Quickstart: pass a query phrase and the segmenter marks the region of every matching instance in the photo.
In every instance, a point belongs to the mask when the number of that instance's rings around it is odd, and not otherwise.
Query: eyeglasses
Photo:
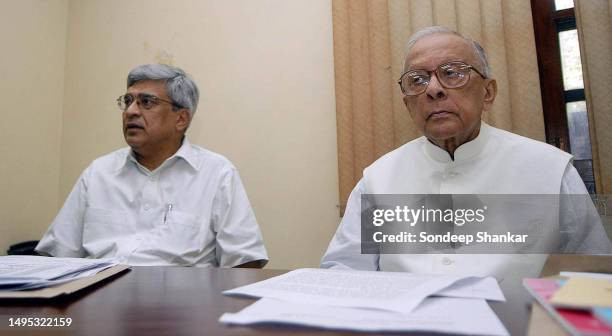
[[[143,93],[139,93],[136,97],[131,94],[126,94],[121,96],[117,99],[117,103],[120,109],[124,111],[136,100],[139,107],[148,110],[158,105],[162,102],[170,104],[176,108],[181,108],[183,107],[171,101],[160,98],[154,95]]]
[[[463,62],[457,61],[446,63],[440,65],[433,71],[419,69],[415,70],[410,70],[402,74],[398,82],[404,95],[412,96],[419,95],[425,91],[431,79],[432,73],[435,72],[438,80],[442,86],[448,89],[453,89],[462,87],[468,83],[470,79],[470,70],[473,70],[483,78],[486,79],[486,77],[474,67]]]

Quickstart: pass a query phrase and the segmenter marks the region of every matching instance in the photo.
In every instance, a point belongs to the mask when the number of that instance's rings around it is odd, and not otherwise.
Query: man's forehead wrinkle
[[[142,94],[156,96],[163,99],[169,99],[165,86],[157,87],[153,85],[148,85],[144,84],[138,85],[142,82],[138,82],[131,86],[127,88],[127,93],[134,94]],[[153,81],[148,81],[151,82]]]
[[[434,67],[446,62],[455,61],[462,61],[469,64],[476,65],[480,64],[474,49],[469,42],[458,36],[450,34],[432,34],[434,35],[426,36],[416,42],[411,49],[407,59],[406,69],[419,69],[434,70],[426,68],[427,66]],[[432,42],[431,39],[435,39],[436,43]],[[424,49],[424,44],[429,46]],[[440,40],[443,38],[449,38],[445,40]]]
[[[128,88],[128,93],[133,94],[142,95],[140,94],[145,95],[156,96],[159,94],[149,90],[131,90],[131,92]]]
[[[410,62],[408,70],[415,70],[420,69],[433,71],[435,68],[441,64],[453,61],[460,61],[466,63],[471,63],[471,61],[467,58],[458,54],[449,54],[441,61],[432,62],[430,57],[423,58],[417,57],[413,58],[414,61]]]

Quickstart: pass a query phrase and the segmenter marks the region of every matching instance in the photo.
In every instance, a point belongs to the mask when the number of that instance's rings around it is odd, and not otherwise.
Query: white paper
[[[29,256],[2,256],[0,259],[0,289],[5,290],[20,290],[46,287],[63,283],[77,279],[93,275],[107,268],[117,265],[118,262],[107,259],[60,258],[51,257]]]
[[[254,297],[261,297],[274,298],[294,302],[346,307],[380,309],[404,313],[409,313],[421,302],[427,297],[439,292],[460,280],[466,285],[482,280],[481,278],[443,275],[427,275],[397,272],[377,272],[346,270],[312,269],[299,269],[279,276],[224,292],[227,295],[244,295]],[[450,292],[456,296],[461,294],[460,288],[455,288]],[[494,280],[482,286],[492,285],[500,289]],[[476,292],[469,290],[468,297],[474,297]]]
[[[476,298],[494,301],[505,301],[505,297],[498,284],[495,278],[491,277],[478,279],[470,278],[457,281],[449,287],[435,294],[435,296],[466,298]]]
[[[576,272],[562,271],[564,272],[560,272],[560,276],[569,277],[577,277],[584,278],[601,279],[612,280],[612,274],[601,273],[581,272]]]
[[[412,313],[406,314],[376,310],[292,303],[270,298],[264,298],[236,313],[224,313],[220,319],[220,323],[243,325],[262,323],[276,323],[297,325],[329,329],[371,332],[394,332],[421,331],[480,335],[494,335],[505,336],[509,333],[491,309],[484,299],[441,298],[428,298]]]

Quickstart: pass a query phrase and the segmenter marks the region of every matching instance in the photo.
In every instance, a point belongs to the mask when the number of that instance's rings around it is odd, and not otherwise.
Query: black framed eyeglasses
[[[117,103],[120,109],[124,111],[135,101],[137,102],[138,106],[146,110],[148,110],[158,105],[163,102],[170,104],[176,108],[181,108],[183,107],[171,101],[160,98],[154,95],[143,93],[141,93],[136,96],[129,94],[125,94],[117,98]]]
[[[471,70],[475,71],[478,74],[484,79],[487,79],[483,74],[474,67],[461,61],[454,61],[439,65],[436,69],[432,71],[420,69],[410,70],[403,73],[398,82],[400,86],[402,93],[409,96],[419,95],[425,91],[431,79],[432,73],[436,74],[438,80],[442,86],[448,89],[453,89],[462,87],[469,82]]]

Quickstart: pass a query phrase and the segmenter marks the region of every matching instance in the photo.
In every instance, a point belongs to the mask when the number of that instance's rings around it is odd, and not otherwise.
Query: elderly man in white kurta
[[[321,267],[328,268],[334,267],[370,270],[477,275],[493,275],[500,279],[508,277],[534,276],[539,273],[546,255],[517,254],[513,255],[419,254],[361,254],[361,194],[587,194],[586,189],[571,161],[571,155],[547,144],[516,135],[490,126],[481,121],[482,113],[490,110],[495,99],[497,87],[496,81],[492,79],[484,51],[477,43],[451,30],[440,27],[430,27],[416,33],[408,43],[405,70],[400,81],[404,102],[416,126],[425,135],[383,156],[364,170],[363,176],[350,195],[344,217],[322,260]],[[596,212],[571,209],[571,205],[561,206],[560,229],[567,233],[564,244],[575,251],[609,251],[609,242],[601,226]]]
[[[118,98],[117,102],[122,112],[124,138],[129,146],[98,158],[83,172],[56,218],[36,248],[41,254],[62,257],[115,258],[130,265],[162,265],[244,267],[262,267],[268,259],[259,228],[236,168],[225,157],[190,143],[184,135],[196,110],[199,95],[197,86],[185,72],[178,68],[160,64],[149,64],[136,67],[129,74],[127,80],[127,93]]]

